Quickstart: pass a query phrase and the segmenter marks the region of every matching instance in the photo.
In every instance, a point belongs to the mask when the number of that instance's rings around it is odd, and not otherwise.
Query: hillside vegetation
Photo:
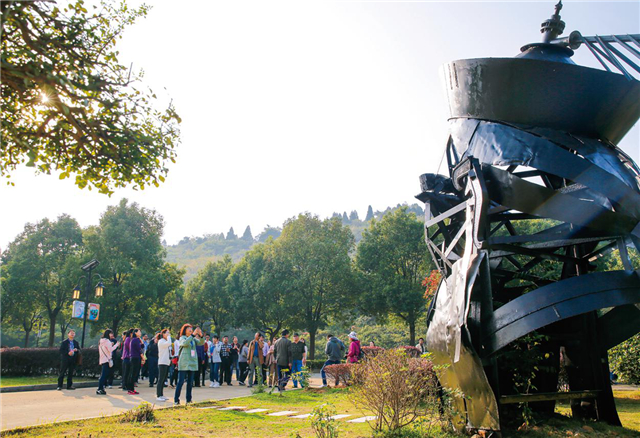
[[[243,256],[254,244],[264,242],[270,237],[276,239],[281,233],[281,227],[268,226],[260,233],[254,237],[248,226],[242,236],[238,236],[232,227],[226,235],[222,233],[191,237],[186,236],[177,245],[165,245],[167,253],[166,262],[175,263],[187,270],[184,279],[185,283],[196,275],[208,262],[220,260],[223,256],[228,254],[234,262],[238,262]],[[364,229],[368,227],[372,218],[381,219],[386,213],[394,211],[403,206],[399,204],[394,207],[389,207],[381,211],[373,211],[370,205],[366,217],[361,220],[356,211],[340,213],[333,213],[333,217],[337,216],[342,217],[342,222],[349,227],[354,235],[357,244],[360,240]],[[424,212],[421,206],[417,204],[408,205],[408,211],[415,213],[419,220],[423,220]]]

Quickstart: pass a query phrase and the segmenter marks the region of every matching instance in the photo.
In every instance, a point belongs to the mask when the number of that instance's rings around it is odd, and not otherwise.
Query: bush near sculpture
[[[368,411],[377,417],[373,428],[378,432],[394,432],[413,424],[414,426],[419,423],[420,431],[423,435],[430,436],[431,428],[439,425],[447,425],[454,414],[451,401],[453,396],[461,396],[451,393],[439,385],[437,375],[438,370],[427,357],[412,357],[404,347],[391,350],[382,351],[350,367],[352,374],[352,382],[356,383],[352,388],[350,396],[354,404],[364,411]]]
[[[0,367],[2,375],[13,376],[32,376],[58,374],[61,360],[60,353],[58,348],[6,348],[0,350]],[[88,377],[98,378],[100,374],[101,368],[98,363],[99,357],[99,351],[95,348],[86,348],[82,350],[82,365],[76,366],[76,374]],[[115,372],[119,375],[119,360],[116,360],[115,366],[116,368]]]

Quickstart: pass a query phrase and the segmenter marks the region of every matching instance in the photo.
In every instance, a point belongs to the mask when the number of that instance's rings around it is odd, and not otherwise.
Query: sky
[[[420,174],[438,171],[446,144],[448,115],[438,67],[454,59],[516,56],[523,44],[540,41],[539,25],[553,13],[554,2],[500,2],[342,1],[326,2],[276,1],[237,2],[153,0],[149,16],[128,29],[118,45],[121,63],[145,72],[144,82],[166,99],[172,99],[183,121],[177,163],[171,165],[166,183],[140,191],[119,188],[111,197],[77,188],[71,179],[59,180],[57,175],[36,175],[31,167],[16,170],[11,178],[16,187],[0,186],[0,249],[4,249],[28,223],[69,213],[84,227],[98,223],[105,208],[125,198],[157,211],[165,218],[165,240],[172,245],[184,237],[225,232],[232,226],[238,235],[249,224],[255,236],[267,225],[280,226],[286,219],[306,211],[326,217],[335,212],[356,210],[363,218],[369,204],[377,211],[403,202],[416,203]],[[565,2],[561,15],[566,24],[564,36],[577,29],[584,35],[640,33],[640,1],[621,2]],[[636,161],[640,160],[640,131],[637,124],[618,145]],[[596,67],[597,63],[584,46],[573,57],[578,64]]]

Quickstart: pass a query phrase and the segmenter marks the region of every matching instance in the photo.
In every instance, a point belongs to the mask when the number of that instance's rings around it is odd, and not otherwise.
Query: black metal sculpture
[[[542,24],[543,42],[524,46],[517,58],[488,58],[454,61],[443,67],[450,112],[450,135],[446,150],[449,175],[424,174],[420,177],[422,193],[417,197],[426,204],[426,236],[429,250],[444,278],[430,307],[427,345],[437,363],[449,365],[443,377],[443,385],[462,390],[466,397],[459,400],[460,428],[500,430],[500,413],[508,403],[530,402],[532,408],[554,412],[555,400],[570,399],[574,416],[588,417],[620,425],[610,385],[607,350],[640,331],[640,271],[634,271],[626,249],[632,245],[640,251],[640,168],[616,145],[640,117],[640,82],[634,76],[640,67],[618,49],[640,59],[640,34],[585,37],[573,31],[568,38],[558,39],[564,28],[559,3],[553,16]],[[540,335],[540,361],[533,391],[528,394],[512,394],[513,371],[499,366],[501,352],[533,333]],[[570,56],[584,44],[604,67],[606,71],[575,65]],[[598,272],[593,262],[616,248],[625,270]],[[566,370],[569,392],[558,392],[559,369]]]

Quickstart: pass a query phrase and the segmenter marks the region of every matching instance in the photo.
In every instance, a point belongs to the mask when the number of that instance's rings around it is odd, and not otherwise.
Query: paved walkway
[[[132,409],[144,401],[155,404],[157,408],[169,407],[173,406],[174,389],[170,387],[164,388],[164,395],[171,399],[166,402],[156,401],[156,387],[150,388],[145,381],[141,381],[138,390],[141,394],[133,396],[115,387],[111,390],[107,389],[107,396],[96,396],[96,388],[81,388],[71,391],[64,390],[60,391],[55,390],[7,393],[0,394],[1,415],[0,420],[0,429],[3,430],[54,422],[113,415]],[[193,402],[212,400],[220,400],[251,395],[251,390],[245,386],[239,386],[235,380],[232,386],[223,385],[219,388],[213,388],[205,387],[193,388]],[[186,386],[182,387],[181,403],[186,402]],[[311,380],[312,387],[321,383],[314,375]]]

